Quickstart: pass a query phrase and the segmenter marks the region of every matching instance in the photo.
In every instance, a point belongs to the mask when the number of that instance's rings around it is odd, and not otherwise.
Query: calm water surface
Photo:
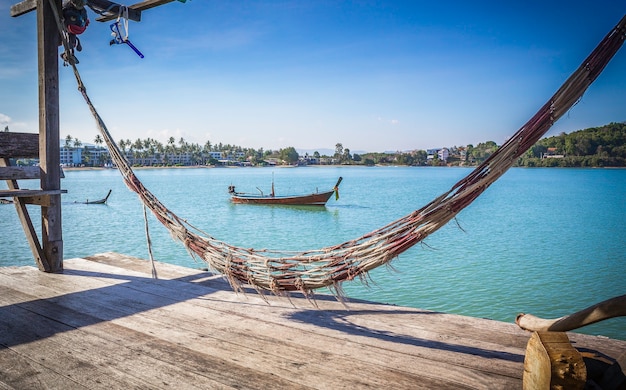
[[[608,298],[626,293],[626,169],[532,169],[514,168],[508,172],[453,221],[385,267],[374,270],[368,287],[357,281],[343,283],[349,297],[512,322],[520,311],[550,318],[568,314]],[[404,216],[447,190],[471,170],[463,168],[353,167],[312,167],[308,168],[170,169],[137,170],[138,177],[170,209],[213,237],[244,247],[298,250],[314,249],[350,240]],[[126,189],[117,170],[67,171],[61,185],[65,189],[63,215],[65,258],[80,257],[110,250],[148,259],[142,207],[137,196]],[[331,199],[325,208],[234,205],[229,202],[227,188],[231,183],[244,192],[269,191],[273,176],[277,194],[299,193],[332,188],[339,176],[343,177],[338,201]],[[0,265],[35,265],[13,206],[0,205]],[[192,267],[200,267],[154,218],[149,217],[154,256],[157,260]],[[582,333],[598,334],[626,340],[626,318],[617,318],[580,329]],[[103,198],[109,189],[113,190],[108,205],[86,205],[73,202]],[[38,208],[32,208],[33,219],[38,220]]]

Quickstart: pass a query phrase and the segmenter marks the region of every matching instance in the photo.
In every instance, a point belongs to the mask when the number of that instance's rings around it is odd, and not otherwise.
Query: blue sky
[[[191,0],[186,3],[174,2],[144,12],[140,23],[130,22],[130,39],[145,56],[142,60],[126,45],[110,45],[110,23],[98,23],[90,10],[91,24],[81,38],[83,51],[78,54],[80,71],[89,94],[115,139],[155,138],[164,143],[171,136],[203,144],[207,141],[255,148],[276,149],[292,146],[299,150],[334,149],[336,142],[353,151],[407,150],[473,144],[490,140],[500,144],[523,125],[553,94],[626,12],[626,4],[622,0],[497,2],[493,1],[223,1]],[[19,0],[0,0],[0,125],[14,131],[37,132],[38,110],[35,12],[11,19],[10,6]],[[621,49],[580,102],[551,129],[550,135],[626,120],[626,48]],[[69,135],[89,144],[99,132],[76,87],[71,68],[60,66],[61,138]]]

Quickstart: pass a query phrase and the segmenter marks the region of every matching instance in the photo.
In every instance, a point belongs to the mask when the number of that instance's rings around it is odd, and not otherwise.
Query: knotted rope
[[[94,118],[108,148],[112,159],[121,173],[128,188],[137,194],[141,201],[168,230],[174,239],[180,241],[192,256],[202,259],[211,270],[224,275],[236,291],[240,291],[243,284],[248,284],[261,292],[268,291],[280,295],[293,291],[299,291],[309,298],[316,289],[327,287],[341,299],[341,282],[359,277],[364,278],[370,270],[387,263],[443,226],[472,202],[515,163],[517,159],[538,141],[560,117],[576,103],[622,45],[626,35],[626,15],[606,36],[583,63],[539,111],[492,155],[466,177],[455,184],[452,188],[423,207],[393,222],[358,238],[333,246],[301,252],[240,248],[216,239],[194,227],[164,206],[143,184],[134,173],[130,165],[114,141],[86,92],[75,63],[70,64],[73,68],[80,91]]]

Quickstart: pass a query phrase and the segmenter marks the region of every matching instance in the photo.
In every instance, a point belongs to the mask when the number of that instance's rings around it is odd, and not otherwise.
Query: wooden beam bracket
[[[24,0],[19,3],[15,4],[11,6],[10,13],[12,17],[17,17],[27,13],[36,9],[36,0]]]
[[[0,132],[0,158],[39,158],[39,134],[35,133],[3,132]]]
[[[58,190],[37,190],[25,189],[15,188],[17,189],[0,190],[0,197],[5,197],[24,198],[41,196],[58,195],[62,194],[67,193],[67,190],[62,189]]]
[[[37,166],[9,166],[5,167],[0,167],[0,180],[20,180],[41,179],[41,168]],[[63,167],[59,167],[60,171],[60,177],[64,179],[64,172],[62,168]]]
[[[112,20],[117,18],[121,8],[124,5],[107,0],[87,0],[88,7],[101,15],[95,19],[97,21],[104,22]],[[139,22],[141,19],[141,11],[166,4],[175,0],[145,0],[127,7],[128,15],[128,19]],[[17,17],[32,11],[36,9],[37,5],[37,0],[24,0],[11,6],[11,17]],[[186,2],[183,0],[177,0],[181,2]]]
[[[119,14],[120,10],[123,5],[107,0],[88,0],[87,2],[90,8],[100,14],[100,16],[96,18],[96,21],[104,22],[105,21],[109,21],[117,18]],[[126,8],[128,12],[128,19],[138,22],[141,21],[141,10],[134,9],[132,5]]]
[[[13,166],[9,166],[7,167],[0,167],[0,180],[17,180],[40,179],[40,168],[36,166],[27,166],[23,167]]]

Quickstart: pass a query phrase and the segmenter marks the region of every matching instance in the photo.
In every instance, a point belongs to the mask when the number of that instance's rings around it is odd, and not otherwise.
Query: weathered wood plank
[[[169,3],[175,1],[173,0],[145,0],[134,4],[129,7],[129,8],[137,10],[144,10],[152,8]]]
[[[67,192],[67,190],[42,190],[20,189],[16,189],[12,190],[8,189],[6,190],[0,190],[0,197],[32,197],[54,195],[59,195]]]
[[[37,9],[37,0],[24,0],[16,4],[11,7],[11,17],[17,17]],[[90,4],[102,10],[108,10],[111,15],[115,15],[105,20],[110,20],[116,18],[119,11],[120,4],[105,0],[89,0]],[[138,10],[128,9],[128,15],[129,19],[135,21],[140,21],[141,17],[141,12]]]
[[[380,304],[364,303],[349,299],[347,313],[360,312],[359,318],[364,318],[368,324],[375,323],[401,330],[406,327],[408,333],[437,330],[447,335],[461,335],[465,339],[487,342],[494,341],[494,334],[497,335],[497,345],[511,347],[518,351],[524,350],[531,333],[523,331],[511,323],[428,311]],[[170,277],[206,286],[216,290],[210,297],[231,306],[235,311],[243,298],[247,302],[251,299],[257,299],[263,312],[265,304],[252,289],[248,295],[235,295],[223,279],[210,273],[160,262],[155,262],[161,279]],[[87,257],[90,260],[104,263],[113,267],[117,264],[124,269],[108,268],[108,272],[140,276],[150,276],[149,261],[111,252]],[[345,309],[331,297],[320,295],[317,300],[317,304],[321,310],[316,310],[305,299],[296,299],[292,302],[305,309],[311,309],[298,314],[305,320],[315,321],[319,313],[325,310]],[[620,355],[626,346],[626,342],[619,342],[606,345],[603,337],[591,337],[570,331],[567,336],[575,343],[584,343],[586,347],[593,349],[607,348],[611,355]],[[270,306],[291,306],[291,302],[282,297],[267,296]],[[159,286],[153,289],[154,294],[166,296],[172,292]],[[87,262],[84,267],[92,267]],[[129,273],[131,269],[138,273]],[[94,265],[94,270],[100,268]],[[203,305],[204,301],[197,304]]]
[[[109,21],[117,18],[119,11],[120,4],[118,3],[107,0],[89,0],[90,5],[94,6],[97,10],[107,10],[106,14],[98,17],[96,20],[102,22]],[[146,0],[134,4],[128,7],[128,19],[137,22],[141,21],[141,11],[169,3],[175,0]],[[37,0],[24,0],[12,6],[11,7],[11,17],[17,17],[37,9]]]
[[[0,132],[0,158],[39,158],[39,134],[33,133]]]
[[[40,167],[36,166],[0,166],[0,180],[23,180],[40,179],[41,173]],[[64,179],[64,173],[62,167],[59,167],[60,171],[60,177]]]
[[[146,310],[147,314],[132,320],[140,323],[133,325],[138,329],[150,329],[154,332],[164,332],[159,337],[178,343],[218,356],[235,359],[252,367],[271,366],[288,378],[294,377],[299,378],[303,369],[307,370],[307,377],[300,379],[306,382],[327,383],[341,387],[363,382],[362,371],[370,373],[366,381],[379,387],[392,382],[399,388],[413,388],[416,383],[430,383],[429,388],[446,387],[463,387],[473,383],[473,388],[488,388],[484,384],[510,383],[516,379],[495,377],[491,379],[489,374],[480,375],[475,371],[452,365],[444,366],[432,361],[431,357],[411,357],[411,364],[407,366],[405,353],[389,352],[388,348],[394,345],[393,340],[382,340],[383,347],[367,353],[367,360],[363,356],[365,347],[344,342],[348,329],[321,328],[316,324],[301,323],[304,329],[300,330],[265,322],[268,317],[274,320],[274,315],[268,316],[269,307],[259,298],[256,305],[245,304],[245,314],[234,311],[211,311],[187,307],[187,302],[176,304],[176,313],[167,313],[159,309]],[[126,297],[109,296],[109,292],[99,289],[97,294],[106,307],[105,312],[97,315],[113,318],[121,317],[115,311],[131,309],[137,305],[129,301],[130,292]],[[75,305],[74,310],[90,312],[94,310],[91,302],[78,302],[74,296],[68,304]],[[205,312],[202,323],[196,324],[186,316],[189,309],[192,317]],[[181,287],[172,282],[172,295],[181,294]],[[254,305],[262,309],[260,316],[250,314]],[[133,279],[133,297],[140,297]],[[155,302],[168,303],[163,297],[154,296]],[[452,367],[456,375],[441,376]],[[347,370],[344,366],[348,358],[353,369]],[[117,324],[128,320],[124,318],[111,320]],[[436,350],[429,349],[425,353],[429,355],[436,354]],[[284,310],[293,310],[285,301]],[[170,318],[176,318],[176,326],[171,324]],[[183,332],[180,328],[189,329],[192,333]],[[159,321],[166,321],[160,326],[154,326]],[[364,332],[365,339],[372,336]],[[155,283],[159,286],[164,285],[161,281]],[[117,308],[109,307],[118,302]],[[323,330],[324,336],[317,336]],[[145,298],[141,297],[141,302],[146,302]],[[244,330],[236,330],[243,325]],[[252,351],[244,353],[248,348]]]
[[[9,294],[0,285],[0,302],[11,309],[10,323],[29,330],[0,334],[0,342],[9,345],[24,356],[37,360],[37,356],[46,356],[46,368],[63,373],[82,385],[91,388],[216,388],[254,388],[255,383],[272,387],[271,382],[288,388],[293,383],[277,381],[275,377],[255,371],[246,373],[238,364],[230,367],[221,360],[205,354],[195,354],[178,345],[170,345],[145,332],[138,332],[110,322],[102,321],[87,314],[71,310],[59,305],[38,300],[28,300],[27,295]],[[230,384],[226,383],[219,374],[226,369],[230,378]],[[28,326],[33,320],[42,325],[35,330]],[[26,302],[19,304],[6,305],[12,298]],[[66,320],[80,324],[82,329],[66,324]],[[33,313],[41,314],[42,320],[31,318]],[[80,372],[72,372],[73,366],[80,367]],[[0,318],[0,329],[7,323]]]
[[[159,278],[168,279],[176,279],[184,281],[194,282],[208,278],[212,280],[221,282],[219,286],[212,287],[222,289],[229,285],[221,275],[214,275],[198,268],[191,268],[187,267],[173,266],[167,263],[157,261],[154,264]],[[107,252],[84,257],[84,259],[97,263],[108,265],[114,267],[121,268],[125,271],[135,271],[139,273],[135,275],[142,275],[151,274],[151,266],[149,261],[143,260],[136,257],[126,255],[113,252]]]
[[[17,323],[22,325],[20,329],[13,329],[12,338],[2,342],[13,346],[11,348],[25,357],[35,360],[44,354],[46,367],[63,374],[66,378],[86,388],[131,388],[135,389],[150,388],[165,388],[167,383],[194,383],[192,376],[185,370],[149,357],[145,353],[125,347],[118,342],[110,342],[88,332],[84,332],[60,324],[56,321],[40,318],[30,310],[22,309],[17,305],[12,305],[11,323]],[[36,334],[27,324],[35,320],[43,326]],[[5,325],[3,320],[0,320],[0,326]],[[81,315],[78,313],[71,313],[68,315]],[[56,332],[51,336],[47,336],[50,332]],[[75,343],[79,338],[80,344]]]
[[[50,369],[43,364],[39,362],[37,358],[32,359],[19,352],[4,346],[0,342],[0,389],[29,389],[33,390],[46,389],[88,389],[83,386],[77,386],[77,384],[67,377]]]
[[[17,17],[29,12],[30,12],[36,9],[37,5],[37,0],[24,0],[20,2],[11,6],[11,8],[10,13],[12,17]]]
[[[444,374],[443,377],[451,375],[445,374],[448,367],[444,366],[438,369],[439,364],[428,361],[433,359],[427,358],[423,359],[414,359],[410,366],[416,370],[416,375],[420,375],[418,382],[426,383],[427,379],[434,380],[433,378],[441,378],[442,370]],[[302,355],[299,351],[303,349],[307,350],[310,349],[310,345],[318,345],[322,346],[331,345],[337,345],[343,351],[341,360],[350,359],[355,359],[350,357],[353,353],[361,356],[355,360],[362,360],[363,351],[362,347],[357,348],[353,351],[344,351],[346,342],[343,342],[343,332],[341,332],[337,338],[331,342],[327,340],[306,340],[302,346],[296,349],[294,357],[296,363],[299,355],[300,359]],[[459,387],[469,383],[474,383],[473,388],[490,387],[488,386],[478,386],[479,380],[470,378],[476,377],[481,378],[484,384],[485,381],[493,385],[503,381],[496,378],[490,379],[490,375],[486,374],[480,375],[474,373],[470,375],[461,375],[455,380],[447,379],[449,387],[453,382],[455,387]],[[406,366],[406,358],[404,358],[404,362],[396,357],[385,356],[386,348],[382,348],[379,352],[372,354],[371,359],[371,363],[377,366],[383,361],[390,365],[385,370],[395,371],[399,367]],[[276,332],[286,338],[296,340],[302,339],[302,334],[313,335],[317,334],[319,329],[308,329],[303,332],[298,332],[294,335],[285,334],[284,331],[272,324],[267,324],[267,326],[262,326],[261,333],[266,333],[271,334]],[[219,322],[215,324],[203,324],[201,328],[207,328],[212,329],[212,334],[215,334],[215,329],[219,328],[219,323],[224,320],[224,313],[217,313],[208,317],[214,318]],[[239,335],[231,332],[227,332],[223,339],[240,339]],[[372,377],[380,378],[388,381],[393,376],[388,373],[377,375],[372,375]],[[263,302],[261,307],[266,315],[268,307]],[[257,330],[259,325],[252,323],[249,328]],[[169,315],[159,314],[159,317],[168,318]],[[359,363],[352,361],[352,365],[359,367]],[[269,347],[262,347],[261,351],[267,351]],[[330,364],[333,360],[319,358],[328,362]],[[245,323],[249,322],[250,318],[243,318]],[[433,351],[427,351],[427,355],[432,355]],[[435,383],[441,383],[442,379],[437,379]],[[424,361],[429,363],[430,367],[426,364],[420,364]],[[242,319],[237,319],[236,323],[242,322]],[[341,362],[332,365],[341,366]],[[368,370],[373,374],[377,370]],[[457,367],[456,371],[464,371]],[[503,384],[502,388],[510,387]],[[175,318],[181,318],[179,313]],[[347,375],[339,374],[340,376],[344,377]],[[436,387],[434,384],[428,387]],[[227,324],[232,321],[226,320]],[[255,345],[259,343],[253,343],[250,345]],[[219,350],[212,353],[219,353]],[[285,353],[284,349],[281,354]]]
[[[100,360],[98,354],[91,355],[90,351],[96,351],[101,345],[90,345],[89,341],[81,337],[81,346],[66,342],[68,336],[72,336],[73,329],[19,307],[19,305],[10,305],[2,309],[4,314],[9,314],[0,319],[0,327],[3,331],[0,337],[0,344],[9,345],[10,349],[21,356],[23,360],[37,362],[31,369],[41,369],[43,365],[47,370],[61,374],[58,380],[62,385],[56,388],[96,388],[105,389],[115,382],[106,378],[110,375],[126,387],[137,389],[141,388],[140,384],[131,382],[127,376],[116,374],[114,370],[109,369],[108,364]],[[15,377],[17,373],[5,372],[6,377]],[[34,322],[41,326],[36,329],[28,325]],[[57,332],[57,336],[47,337],[52,332]],[[142,385],[147,386],[148,382]],[[5,301],[6,297],[1,300]]]
[[[389,326],[389,318],[407,318],[409,321],[393,321],[392,329],[402,331],[404,326],[408,327],[407,332],[429,332],[435,324],[436,328],[451,334],[463,334],[465,338],[471,338],[479,342],[491,342],[495,331],[499,335],[498,344],[513,347],[518,353],[525,348],[530,333],[520,331],[518,327],[502,322],[433,312],[394,306],[368,303],[364,305],[355,300],[349,300],[347,313],[357,312],[361,309],[370,309],[369,313],[362,311],[358,318],[365,318],[368,324],[380,322],[381,327]],[[157,270],[160,278],[175,278],[189,282],[196,283],[215,289],[214,298],[219,296],[220,302],[229,302],[229,307],[236,308],[243,297],[232,293],[228,284],[222,277],[198,270],[180,267],[156,261]],[[121,272],[125,274],[129,270],[141,272],[136,276],[150,274],[149,262],[117,253],[104,253],[86,257],[86,259],[113,266],[118,265],[123,266],[124,270],[114,271],[114,268],[109,268],[109,272]],[[338,304],[334,298],[326,295],[318,295],[316,303],[321,310],[334,310],[338,307],[345,308]],[[269,304],[273,306],[291,306],[290,302],[281,297],[267,296]],[[306,309],[315,309],[312,304],[300,298],[294,301]],[[261,312],[266,303],[251,290],[251,295],[243,296],[247,300],[256,297],[261,305]],[[165,295],[170,293],[167,289],[160,290],[156,288],[151,292],[158,295]],[[314,317],[319,310],[305,310]],[[104,270],[94,265],[94,269]],[[449,321],[450,316],[455,321]],[[88,263],[83,266],[91,267]],[[375,307],[376,311],[371,310]]]
[[[112,20],[117,18],[120,10],[121,4],[107,0],[88,0],[90,5],[96,9],[107,12],[103,15],[102,15],[95,19],[102,22]],[[130,20],[138,22],[141,20],[141,9],[135,9],[131,6],[127,8],[128,18]]]
[[[9,166],[7,167],[0,167],[0,180],[20,180],[39,179],[40,175],[40,168],[37,166],[27,166],[23,167],[15,166]]]
[[[22,358],[36,356],[27,346],[43,346],[42,357],[51,349],[54,363],[70,352],[70,367],[97,351],[98,369],[86,366],[86,373],[94,369],[94,376],[111,369],[117,375],[159,388],[158,381],[151,381],[149,364],[154,364],[160,381],[176,380],[178,387],[231,388],[389,388],[406,389],[421,388],[440,389],[447,388],[500,389],[522,388],[523,352],[530,335],[512,324],[360,301],[348,301],[349,310],[331,297],[320,296],[317,300],[318,309],[297,294],[290,299],[269,296],[264,300],[254,292],[237,296],[222,280],[209,273],[156,262],[159,279],[151,279],[149,262],[124,256],[116,263],[114,254],[93,256],[108,264],[80,259],[66,259],[63,274],[41,274],[31,267],[0,267],[0,318],[7,318],[4,325],[11,324],[12,311],[31,313],[34,317],[24,317],[19,326],[36,326],[40,331],[31,331],[16,342],[4,341],[13,350],[23,352]],[[587,349],[595,343],[599,353],[610,359],[615,350],[623,352],[626,342],[580,335],[576,345]],[[123,366],[134,364],[133,357],[141,355],[138,367],[145,371],[139,379]],[[37,324],[38,316],[62,325]],[[118,366],[108,366],[117,354],[123,357]],[[58,366],[51,363],[45,370],[58,370]]]
[[[414,356],[461,367],[465,364],[464,353],[472,356],[472,368],[478,368],[489,373],[494,358],[503,359],[503,364],[498,366],[501,370],[508,365],[511,369],[508,375],[515,377],[521,376],[519,366],[523,359],[523,350],[528,337],[526,333],[517,331],[519,337],[517,346],[513,348],[505,347],[492,343],[493,333],[487,338],[488,330],[483,330],[486,335],[484,341],[476,341],[473,336],[474,330],[472,326],[463,326],[464,339],[448,336],[446,342],[430,341],[440,339],[441,332],[427,330],[433,327],[430,320],[434,317],[446,317],[440,322],[447,323],[452,316],[444,314],[383,305],[363,304],[350,302],[348,311],[331,297],[329,301],[319,301],[317,305],[327,310],[332,310],[331,314],[315,309],[304,299],[292,299],[292,303],[302,308],[294,313],[290,303],[280,298],[274,300],[270,297],[273,312],[284,310],[278,318],[264,319],[263,323],[255,325],[256,330],[263,326],[268,333],[285,326],[281,333],[288,337],[290,329],[296,328],[301,332],[313,333],[313,338],[320,334],[334,336],[339,329],[341,333],[352,332],[366,337],[362,342],[380,348],[385,351],[392,349],[406,354],[406,345],[414,344],[408,348]],[[212,310],[211,301],[217,299],[220,303],[220,308],[226,310],[215,314],[215,318],[228,318],[232,313],[236,313],[241,303],[226,301],[218,291],[208,297],[194,304],[202,306],[202,310]],[[268,305],[257,296],[254,305],[247,305],[246,314],[254,318],[264,318]],[[166,299],[168,294],[176,294],[175,290],[168,291],[167,286],[146,284],[145,288],[154,294]],[[371,362],[382,360],[391,363],[395,357],[387,356],[381,359],[380,353],[372,356]],[[376,336],[370,340],[370,333],[361,330],[373,329],[372,324],[377,324],[373,331]],[[319,345],[328,344],[328,340],[316,341],[312,344]],[[316,328],[306,327],[308,322],[316,323]],[[248,296],[245,303],[251,303],[252,297]],[[436,372],[438,367],[431,367],[432,372]],[[219,324],[211,324],[213,330]],[[289,318],[298,319],[296,324]],[[246,318],[232,321],[246,321]],[[350,325],[337,326],[342,323]],[[398,339],[404,341],[397,344]],[[482,330],[485,327],[475,327]],[[389,345],[386,341],[393,341]],[[379,322],[376,317],[382,318]]]
[[[431,383],[430,388],[438,387],[434,384],[442,381],[435,374],[436,365],[432,364],[431,369],[415,375],[400,371],[393,367],[380,367],[379,360],[380,356],[374,356],[372,365],[362,362],[360,358],[354,359],[351,364],[355,369],[346,372],[343,366],[345,359],[327,351],[317,352],[311,345],[318,345],[315,341],[310,345],[294,346],[284,343],[285,331],[275,327],[268,329],[267,325],[261,329],[269,331],[268,336],[258,337],[258,330],[253,326],[242,331],[236,329],[242,324],[249,324],[249,318],[245,315],[232,319],[224,317],[224,313],[216,313],[206,318],[215,318],[216,323],[197,324],[182,312],[178,310],[174,313],[163,312],[158,309],[147,310],[139,317],[128,318],[129,311],[136,310],[137,302],[129,302],[129,293],[122,296],[109,295],[110,290],[100,289],[97,294],[106,307],[105,313],[94,313],[93,302],[82,301],[82,297],[73,297],[68,304],[74,305],[73,310],[94,315],[115,318],[110,322],[127,327],[139,329],[151,329],[151,333],[173,344],[185,345],[197,352],[203,352],[213,356],[221,356],[225,359],[244,366],[240,369],[258,369],[257,367],[272,367],[278,376],[286,380],[293,380],[303,386],[310,382],[319,383],[328,383],[330,387],[367,386],[360,371],[366,371],[370,373],[367,384],[379,388],[389,382],[394,383],[397,388],[413,388],[416,383]],[[455,383],[454,387],[464,388],[468,378]],[[154,297],[155,302],[166,303],[162,297]],[[325,346],[336,344],[324,340],[320,345]],[[301,374],[302,369],[307,369],[307,376],[302,379]],[[138,297],[142,294],[134,289],[133,297]],[[302,332],[297,332],[294,337],[298,339],[302,337]],[[140,300],[144,305],[148,301],[142,296]],[[176,324],[172,324],[171,318],[176,318]],[[224,325],[228,324],[224,331],[219,331]],[[117,307],[112,307],[115,301],[119,303]],[[308,331],[315,334],[315,328]],[[128,340],[131,344],[136,341]],[[197,310],[187,307],[191,311]]]

